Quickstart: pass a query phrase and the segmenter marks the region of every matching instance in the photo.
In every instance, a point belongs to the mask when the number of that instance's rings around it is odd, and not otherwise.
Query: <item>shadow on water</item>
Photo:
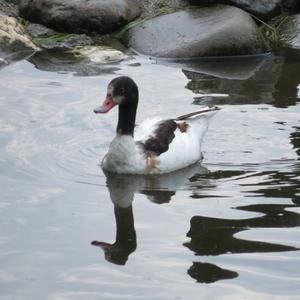
[[[132,203],[134,199],[134,194],[138,192],[146,195],[148,199],[158,204],[169,202],[176,191],[182,189],[191,191],[202,189],[207,197],[216,197],[212,193],[219,180],[237,180],[246,176],[262,176],[267,174],[263,173],[230,170],[210,172],[199,164],[183,170],[162,176],[149,176],[145,177],[110,174],[106,174],[107,180],[107,185],[114,208],[116,227],[116,235],[115,242],[111,244],[106,242],[98,241],[93,241],[92,245],[99,246],[104,252],[106,260],[119,265],[125,265],[131,253],[137,249],[137,243]],[[257,204],[236,207],[237,210],[259,213],[258,217],[242,219],[225,219],[200,216],[193,216],[190,221],[190,228],[187,234],[191,241],[182,244],[198,256],[215,256],[225,254],[296,251],[298,248],[291,246],[267,242],[247,240],[239,238],[235,234],[248,230],[262,228],[287,228],[300,226],[300,219],[298,213],[286,210],[296,206],[292,204],[287,205],[275,204]],[[264,183],[257,185],[257,189],[253,190],[251,185],[242,186],[246,193],[250,193],[267,196],[275,187],[277,191],[276,197],[296,197],[297,190],[293,186],[299,186],[299,179],[284,172],[269,172],[269,179]],[[224,269],[211,263],[193,261],[191,266],[186,272],[199,283],[212,283],[219,280],[236,278],[238,275],[237,271]],[[289,192],[277,187],[281,185],[290,187]]]

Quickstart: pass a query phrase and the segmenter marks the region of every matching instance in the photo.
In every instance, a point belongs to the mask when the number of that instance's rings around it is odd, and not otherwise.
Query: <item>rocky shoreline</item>
[[[252,55],[262,54],[272,51],[273,43],[296,51],[300,50],[300,1],[294,0],[276,0],[272,1],[260,0],[247,1],[231,0],[141,0],[79,0],[75,2],[64,0],[0,0],[0,66],[6,65],[22,56],[39,51],[39,64],[43,65],[43,59],[54,64],[58,63],[53,55],[58,50],[64,51],[81,65],[107,64],[129,58],[125,53],[129,48],[138,53],[153,57],[172,59],[198,58],[203,57]],[[59,64],[64,64],[65,57],[59,60]]]

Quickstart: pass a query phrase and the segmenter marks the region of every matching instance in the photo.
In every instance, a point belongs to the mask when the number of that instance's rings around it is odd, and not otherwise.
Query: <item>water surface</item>
[[[300,139],[299,106],[300,60],[282,57],[265,56],[251,58],[219,60],[212,59],[189,62],[161,62],[141,57],[88,72],[75,73],[72,68],[54,69],[43,67],[34,57],[5,67],[0,72],[0,171],[1,188],[0,211],[1,216],[0,251],[0,299],[211,299],[299,299],[300,291],[300,162]],[[141,90],[137,121],[159,115],[172,117],[196,110],[202,105],[216,104],[222,109],[213,119],[203,145],[204,162],[171,174],[153,177],[104,175],[99,164],[115,132],[117,109],[106,115],[94,115],[92,111],[105,97],[107,82],[119,75],[128,75],[136,80]]]

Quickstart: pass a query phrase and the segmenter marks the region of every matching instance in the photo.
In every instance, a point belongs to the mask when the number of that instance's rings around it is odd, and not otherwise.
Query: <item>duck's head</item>
[[[130,77],[125,76],[121,76],[112,80],[109,84],[107,88],[107,94],[105,99],[103,103],[100,107],[94,109],[94,113],[106,113],[111,110],[114,106],[118,105],[121,107],[137,107],[138,99],[138,88],[136,84]]]

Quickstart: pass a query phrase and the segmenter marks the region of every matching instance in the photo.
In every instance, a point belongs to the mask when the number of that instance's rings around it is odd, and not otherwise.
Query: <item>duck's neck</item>
[[[133,136],[134,134],[134,129],[135,125],[136,115],[137,106],[133,105],[123,104],[124,105],[119,105],[119,113],[117,129],[117,133],[121,135],[129,135]]]

